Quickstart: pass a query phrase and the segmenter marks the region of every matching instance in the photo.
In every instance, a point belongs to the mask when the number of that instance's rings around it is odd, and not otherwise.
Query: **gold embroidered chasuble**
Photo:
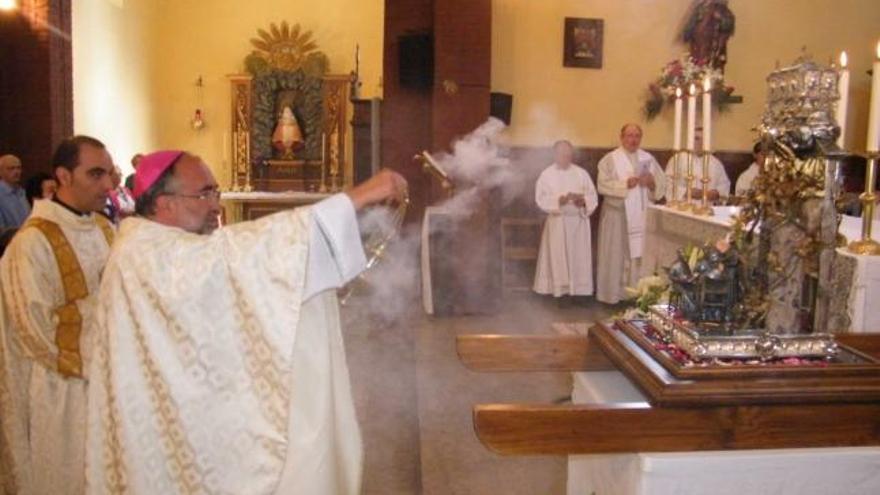
[[[84,452],[86,409],[86,382],[83,378],[90,354],[90,336],[94,323],[94,303],[102,269],[108,255],[113,229],[104,218],[94,214],[81,216],[50,200],[37,200],[31,215],[15,237],[0,262],[0,286],[3,290],[0,308],[0,469],[3,473],[0,493],[82,493],[84,489]]]

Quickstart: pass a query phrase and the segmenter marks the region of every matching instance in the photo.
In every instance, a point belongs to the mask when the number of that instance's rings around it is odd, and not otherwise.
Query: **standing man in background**
[[[598,190],[604,197],[599,227],[597,267],[597,300],[613,305],[626,297],[625,288],[636,284],[640,276],[642,255],[644,247],[646,210],[649,205],[663,197],[665,186],[665,175],[654,157],[640,148],[643,130],[636,124],[630,123],[623,126],[620,133],[620,147],[605,155],[598,164]]]
[[[0,158],[0,230],[20,227],[31,211],[24,190],[20,185],[22,173],[22,165],[20,159],[13,155],[5,155]]]
[[[539,208],[547,214],[542,236],[533,289],[540,294],[551,294],[555,297],[570,296],[587,296],[593,294],[593,284],[590,216],[598,206],[598,196],[589,174],[582,168],[572,163],[574,149],[570,142],[562,140],[554,143],[555,161],[539,177],[536,184],[535,199]]]

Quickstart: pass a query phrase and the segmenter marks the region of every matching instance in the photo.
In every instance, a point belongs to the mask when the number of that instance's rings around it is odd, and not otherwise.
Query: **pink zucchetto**
[[[184,152],[179,150],[165,150],[156,152],[143,156],[137,168],[135,175],[133,197],[136,199],[149,189],[169,167],[173,165]]]

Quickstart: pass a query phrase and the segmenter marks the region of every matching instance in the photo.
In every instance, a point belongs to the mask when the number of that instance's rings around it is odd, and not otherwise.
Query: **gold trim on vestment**
[[[64,291],[65,304],[53,310],[58,318],[55,336],[55,342],[58,349],[57,366],[58,372],[67,377],[83,378],[82,361],[80,349],[80,337],[82,330],[82,316],[77,305],[77,301],[86,298],[89,293],[85,277],[75,252],[58,224],[43,218],[33,217],[28,219],[23,228],[34,227],[42,233],[49,243],[57,263]],[[112,243],[113,231],[107,220],[96,217],[99,226],[108,244]]]

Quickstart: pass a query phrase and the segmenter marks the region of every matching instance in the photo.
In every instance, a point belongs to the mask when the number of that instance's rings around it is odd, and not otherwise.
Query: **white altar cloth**
[[[880,495],[880,447],[859,448],[826,448],[659,453],[569,456],[567,491],[568,495],[828,495]],[[646,402],[645,397],[618,371],[573,373],[573,399],[574,403],[609,403]]]

